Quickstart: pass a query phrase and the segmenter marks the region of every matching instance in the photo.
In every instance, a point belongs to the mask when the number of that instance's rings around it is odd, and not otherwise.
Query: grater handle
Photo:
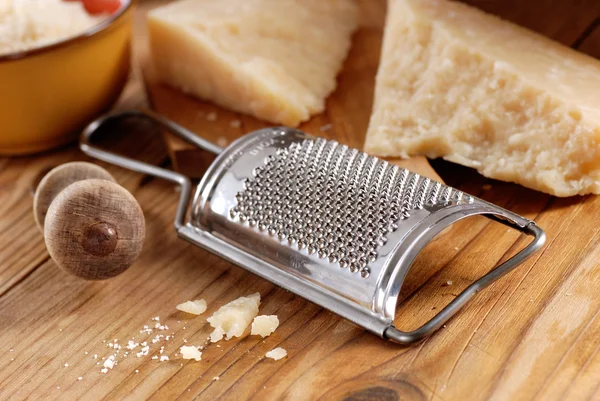
[[[83,153],[100,160],[128,169],[160,178],[176,183],[181,187],[180,197],[174,224],[178,233],[183,226],[191,196],[191,182],[189,178],[179,173],[120,155],[114,153],[91,144],[91,138],[98,133],[101,127],[110,121],[131,117],[146,119],[188,142],[214,154],[220,154],[222,148],[198,136],[191,131],[149,110],[129,110],[105,115],[93,121],[84,129],[80,137],[80,148]]]
[[[502,263],[474,282],[464,290],[435,316],[416,330],[408,332],[402,331],[392,325],[385,330],[384,337],[402,344],[411,344],[420,340],[428,336],[438,329],[453,316],[470,300],[481,290],[485,288],[515,268],[543,246],[545,239],[545,235],[544,231],[532,222],[523,227],[511,223],[502,219],[494,219],[535,238],[528,245],[515,255],[506,261]]]

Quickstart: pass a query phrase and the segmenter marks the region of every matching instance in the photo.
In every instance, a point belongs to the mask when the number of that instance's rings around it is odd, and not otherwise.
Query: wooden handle
[[[57,195],[47,211],[44,230],[46,245],[51,256],[59,267],[77,276],[91,280],[101,280],[116,276],[126,270],[137,258],[141,250],[145,234],[145,222],[142,210],[133,196],[124,188],[114,182],[98,179],[88,179],[71,184]]]
[[[34,197],[33,209],[36,223],[43,234],[46,215],[49,207],[57,195],[69,185],[78,181],[93,178],[107,180],[113,182],[117,182],[106,170],[94,164],[85,162],[69,162],[56,167],[46,174],[37,186]]]
[[[104,169],[94,164],[83,162],[72,162],[54,168],[39,183],[34,198],[34,216],[37,224],[44,234],[48,252],[59,267],[77,276],[92,280],[106,279],[118,275],[128,268],[137,258],[141,250],[145,234],[145,222],[141,208],[133,196],[126,190],[117,184],[112,176]]]

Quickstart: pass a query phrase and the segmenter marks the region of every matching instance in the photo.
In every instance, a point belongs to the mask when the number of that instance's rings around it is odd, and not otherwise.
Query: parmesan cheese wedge
[[[233,337],[241,337],[246,329],[257,315],[260,302],[260,294],[256,293],[245,297],[241,297],[221,307],[210,317],[207,320],[214,329],[210,336],[210,341],[215,342],[220,341],[224,335],[228,341]]]
[[[357,24],[358,12],[353,0],[183,0],[157,8],[148,14],[148,24],[152,58],[155,69],[161,80],[194,96],[212,101],[224,107],[275,123],[293,126],[324,110],[324,100],[335,88],[337,75],[350,47],[351,35]]]
[[[252,323],[251,330],[251,335],[259,335],[263,337],[267,337],[275,331],[279,325],[279,321],[277,315],[263,315],[255,317]]]
[[[436,0],[389,0],[382,55],[376,82],[374,106],[364,150],[382,156],[400,156],[425,155],[432,158],[439,157],[474,168],[487,177],[519,183],[527,187],[559,196],[593,193],[600,194],[600,62],[544,37],[471,7],[454,1]]]

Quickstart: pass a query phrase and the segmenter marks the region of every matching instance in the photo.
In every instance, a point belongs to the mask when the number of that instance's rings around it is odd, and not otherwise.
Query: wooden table
[[[32,190],[43,171],[64,161],[86,159],[75,147],[37,156],[0,159],[0,400],[39,399],[232,399],[281,399],[488,400],[563,400],[600,399],[600,295],[600,248],[597,217],[600,213],[600,197],[594,196],[558,199],[510,184],[487,180],[468,169],[440,161],[432,164],[447,183],[536,220],[548,233],[548,246],[521,267],[486,290],[436,334],[414,347],[401,347],[382,340],[324,310],[176,238],[172,224],[178,194],[173,185],[100,163],[139,199],[147,221],[147,239],[139,261],[123,275],[105,282],[86,282],[65,274],[50,260],[31,213]],[[522,246],[525,239],[495,223],[477,219],[458,226],[450,237],[432,243],[416,262],[407,279],[397,322],[401,328],[410,329],[429,318],[469,283]],[[527,3],[516,1],[480,1],[477,5],[522,23],[591,54],[600,56],[599,12],[597,2],[541,1]],[[225,302],[256,291],[262,294],[261,314],[278,314],[282,326],[269,338],[244,337],[205,347],[201,362],[185,361],[175,354],[182,344],[203,345],[211,329],[204,319]],[[157,164],[169,164],[159,136],[146,126],[113,142],[114,147]],[[185,300],[204,298],[210,307],[204,316],[195,317],[176,311],[175,305]],[[137,358],[134,350],[124,359],[127,341],[131,339],[149,342],[151,354]],[[116,366],[105,374],[100,372],[104,359],[117,351],[107,346],[116,339],[122,345]],[[139,79],[133,80],[121,107],[142,103]],[[288,351],[288,357],[279,361],[265,360],[264,353],[280,345]],[[168,329],[140,334],[145,324],[154,328],[156,315]],[[154,344],[150,341],[156,334],[171,336]],[[169,355],[170,361],[159,362],[151,356]]]

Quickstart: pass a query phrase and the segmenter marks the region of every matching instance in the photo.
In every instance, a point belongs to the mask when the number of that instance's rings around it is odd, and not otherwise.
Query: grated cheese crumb
[[[143,356],[147,356],[149,353],[149,346],[145,346],[135,355],[139,358]]]
[[[106,368],[102,368],[101,371],[101,373],[106,374],[108,371],[108,369]]]
[[[200,361],[202,356],[202,352],[199,351],[198,347],[192,346],[182,346],[180,349],[181,354],[183,359],[195,359],[196,361]]]
[[[159,358],[157,357],[159,356],[155,355],[151,357],[152,360],[156,360]]]
[[[66,363],[65,362],[64,367],[69,367],[69,365],[70,364]]]
[[[220,379],[220,377],[218,376],[214,376],[212,380],[215,381],[219,381]]]
[[[113,369],[113,368],[115,364],[114,360],[114,356],[111,356],[107,359],[106,359],[103,365],[104,367],[109,369]]]
[[[175,308],[183,312],[196,315],[199,315],[205,312],[207,308],[207,302],[203,299],[198,299],[200,300],[188,301],[177,305]]]
[[[80,381],[84,378],[80,376],[76,379],[79,381]]]
[[[279,347],[267,352],[265,356],[274,360],[278,360],[283,358],[287,356],[287,352],[284,348]]]
[[[233,120],[230,122],[230,126],[233,128],[240,128],[241,126],[241,121],[239,120]]]
[[[225,335],[227,340],[233,337],[238,337],[242,336],[245,330],[257,315],[260,302],[260,293],[255,293],[246,297],[241,297],[230,302],[220,308],[210,317],[207,320],[214,329],[210,336],[210,341],[215,342],[221,340]]]
[[[259,335],[263,337],[267,337],[275,331],[279,325],[279,321],[277,315],[262,315],[254,318],[251,329],[251,335]]]

